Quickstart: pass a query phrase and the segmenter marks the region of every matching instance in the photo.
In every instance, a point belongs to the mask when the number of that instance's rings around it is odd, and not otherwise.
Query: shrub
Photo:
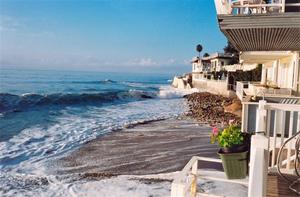
[[[244,138],[242,134],[241,129],[239,126],[235,125],[231,125],[221,131],[220,131],[215,127],[213,128],[211,136],[211,143],[219,142],[218,143],[218,145],[222,148],[229,148],[235,145],[239,145],[243,144]]]

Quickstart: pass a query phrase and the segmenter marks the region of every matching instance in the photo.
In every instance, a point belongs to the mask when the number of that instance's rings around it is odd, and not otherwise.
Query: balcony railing
[[[255,97],[268,97],[287,98],[296,98],[293,94],[292,88],[267,87],[269,86],[262,85],[258,82],[241,81],[237,81],[239,82],[236,82],[236,93],[239,99],[242,100],[245,96],[249,95]]]
[[[278,13],[282,13],[286,12],[286,7],[300,7],[300,3],[290,3],[285,1],[287,0],[215,0],[215,3],[218,15],[246,15],[257,14]]]
[[[250,132],[255,131],[255,135],[251,137],[251,144],[249,170],[249,179],[236,180],[229,180],[225,178],[218,178],[214,176],[205,176],[202,170],[198,170],[199,166],[197,161],[204,161],[208,162],[221,163],[220,159],[207,158],[194,156],[180,172],[176,176],[172,184],[171,193],[171,197],[185,197],[189,196],[193,197],[200,196],[216,197],[216,195],[205,193],[200,193],[197,189],[197,182],[199,179],[206,180],[213,180],[238,184],[248,187],[248,196],[251,197],[258,196],[263,197],[267,196],[268,172],[272,173],[277,169],[288,174],[295,174],[297,169],[295,168],[297,157],[296,143],[297,143],[296,135],[299,135],[300,125],[300,105],[266,103],[268,102],[262,100],[258,103],[243,103],[243,123],[242,128],[243,132]],[[285,154],[281,155],[277,152],[283,149]],[[253,125],[253,129],[248,129],[248,123]],[[254,114],[256,118],[249,117]],[[249,109],[254,107],[255,110]]]

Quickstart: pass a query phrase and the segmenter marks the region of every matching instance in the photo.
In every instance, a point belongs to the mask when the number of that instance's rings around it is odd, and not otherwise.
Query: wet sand
[[[198,123],[194,120],[184,118],[182,119],[174,119],[152,122],[114,132],[100,137],[85,144],[80,148],[69,155],[57,161],[57,173],[64,174],[75,173],[97,175],[134,175],[153,174],[178,171],[182,169],[193,155],[218,158],[217,152],[218,150],[217,146],[209,143],[209,135],[212,129],[207,125]],[[200,168],[220,168],[220,166],[204,162],[200,164]]]

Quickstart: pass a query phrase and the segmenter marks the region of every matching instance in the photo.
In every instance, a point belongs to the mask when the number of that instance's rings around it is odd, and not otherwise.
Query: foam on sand
[[[70,197],[74,196],[79,197],[83,196],[87,197],[91,196],[112,197],[122,197],[126,196],[135,197],[145,197],[154,196],[161,197],[170,196],[171,192],[171,185],[174,178],[179,172],[173,172],[171,173],[144,175],[137,176],[133,175],[122,175],[110,178],[106,178],[99,180],[79,180],[71,182],[57,179],[54,177],[38,177],[30,176],[24,177],[20,176],[19,179],[14,181],[14,184],[18,183],[21,184],[28,184],[28,187],[34,188],[31,190],[25,190],[21,193],[15,193],[14,191],[10,191],[5,195],[18,196],[59,196]],[[247,197],[247,187],[237,184],[206,180],[202,179],[198,179],[197,188],[198,192],[224,196],[229,197]],[[202,170],[198,173],[205,174],[209,174],[215,177],[225,176],[223,172],[208,170]],[[0,195],[2,194],[0,189]]]

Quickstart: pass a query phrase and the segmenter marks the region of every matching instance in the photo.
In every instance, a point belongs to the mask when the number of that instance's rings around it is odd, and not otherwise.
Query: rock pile
[[[213,126],[220,125],[228,125],[231,120],[233,123],[240,124],[240,119],[241,118],[234,114],[227,112],[224,111],[224,107],[228,106],[237,101],[234,99],[218,95],[216,95],[206,92],[202,92],[200,93],[195,93],[184,96],[187,100],[189,108],[189,113],[188,111],[187,115],[200,121],[203,122],[207,123]]]

